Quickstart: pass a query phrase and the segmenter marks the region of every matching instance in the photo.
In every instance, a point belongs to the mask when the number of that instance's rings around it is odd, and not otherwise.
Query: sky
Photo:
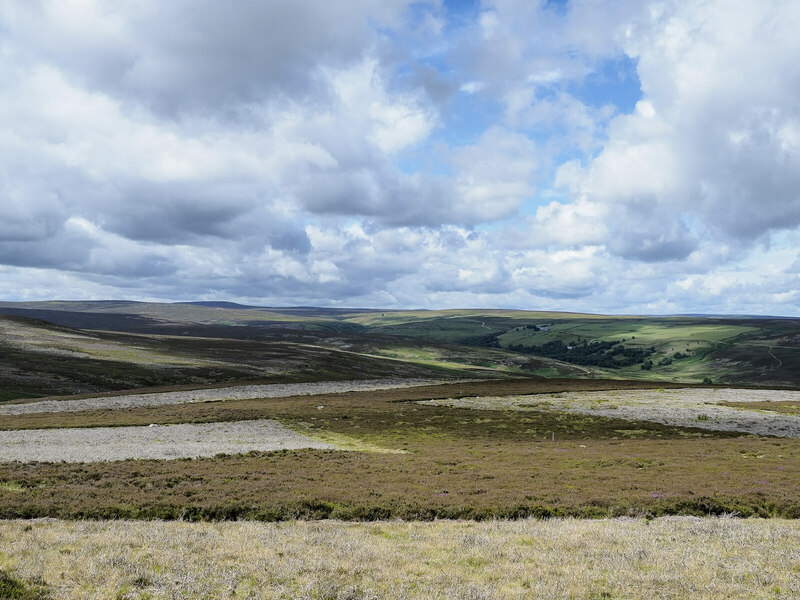
[[[800,4],[795,0],[480,0],[350,0],[341,3],[312,0],[2,0],[0,15],[0,300],[113,299],[156,301],[227,300],[256,305],[406,308],[492,307],[622,314],[768,314],[800,316]]]

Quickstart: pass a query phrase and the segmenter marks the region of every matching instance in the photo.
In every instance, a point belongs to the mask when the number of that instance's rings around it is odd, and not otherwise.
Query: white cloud
[[[0,265],[0,278],[7,297],[231,298],[265,304],[474,305],[624,312],[798,312],[798,229],[800,225],[800,77],[800,8],[794,2],[742,0],[733,11],[726,2],[571,2],[558,10],[543,1],[489,0],[455,18],[448,3],[360,0],[342,6],[305,0],[293,3],[247,0],[233,8],[212,2],[114,2],[83,0],[24,2],[0,3]],[[596,101],[586,82],[623,55],[635,63],[643,96],[628,115],[611,100]]]

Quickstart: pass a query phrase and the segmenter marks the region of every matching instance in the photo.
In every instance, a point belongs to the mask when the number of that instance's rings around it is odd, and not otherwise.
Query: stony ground
[[[30,402],[0,404],[0,416],[46,412],[68,412],[99,409],[118,409],[135,407],[242,399],[271,398],[304,395],[327,394],[354,391],[363,391],[432,385],[445,382],[436,380],[418,379],[374,379],[367,380],[333,381],[302,383],[250,385],[180,391],[102,396],[80,399],[58,400],[45,400]]]
[[[0,431],[0,462],[20,461],[25,462],[93,462],[132,459],[169,459],[213,456],[220,453],[235,454],[253,451],[268,451],[305,448],[333,448],[333,446],[317,441],[286,428],[271,419],[250,421],[135,427],[111,427],[5,431]]]
[[[722,402],[800,401],[800,391],[687,388],[686,389],[624,390],[596,392],[570,392],[521,396],[459,398],[422,401],[423,404],[442,405],[466,408],[504,410],[554,410],[584,414],[654,422],[674,426],[695,427],[711,430],[744,432],[752,434],[792,438],[800,438],[800,417],[773,412],[720,406]]]

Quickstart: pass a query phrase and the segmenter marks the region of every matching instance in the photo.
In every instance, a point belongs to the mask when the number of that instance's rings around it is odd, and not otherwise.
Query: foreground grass
[[[652,520],[545,520],[417,523],[387,522],[360,524],[333,522],[294,522],[279,524],[233,523],[216,524],[108,522],[0,521],[0,566],[19,581],[40,581],[52,599],[93,598],[259,598],[396,599],[639,598],[767,599],[796,598],[800,593],[800,524],[794,521],[678,518]]]

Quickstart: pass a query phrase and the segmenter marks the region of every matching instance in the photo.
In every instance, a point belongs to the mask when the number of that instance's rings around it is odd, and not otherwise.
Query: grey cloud
[[[603,150],[593,157],[571,190],[575,204],[593,205],[609,233],[605,245],[619,257],[646,262],[686,261],[700,245],[699,237],[733,247],[726,260],[735,260],[757,240],[766,240],[771,232],[800,227],[800,110],[795,99],[800,96],[800,71],[794,58],[800,50],[795,24],[800,21],[800,8],[792,4],[782,5],[780,19],[761,2],[742,2],[741,12],[729,13],[725,2],[666,3],[657,10],[632,15],[623,44],[630,56],[636,59],[645,97],[634,113],[613,118]],[[709,51],[709,40],[714,40],[713,51]]]
[[[0,242],[0,263],[7,265],[40,268],[53,268],[71,270],[84,270],[84,266],[87,262],[91,249],[94,244],[86,240],[74,239],[61,235],[57,235],[44,240],[20,242]]]
[[[611,251],[624,258],[649,262],[660,262],[686,259],[698,246],[699,242],[691,233],[684,223],[677,219],[667,210],[644,214],[640,204],[637,211],[630,211],[628,207],[622,205],[612,208],[613,225],[606,245]],[[656,200],[650,198],[650,203]]]
[[[0,263],[14,266],[53,269],[100,275],[111,275],[119,277],[162,277],[174,274],[177,269],[164,252],[157,252],[143,248],[133,248],[129,245],[121,249],[116,247],[114,243],[106,244],[101,240],[73,227],[64,227],[46,239],[42,240],[18,242],[5,240],[0,243]]]
[[[800,226],[800,145],[800,69],[795,58],[800,51],[800,39],[796,34],[800,16],[800,4],[788,3],[772,6],[759,2],[743,2],[736,14],[726,14],[730,5],[724,2],[711,2],[704,5],[680,4],[668,5],[661,15],[638,23],[628,49],[637,56],[642,87],[654,107],[656,117],[671,129],[659,132],[675,157],[673,198],[666,194],[662,200],[673,203],[677,211],[694,214],[707,228],[723,238],[747,246],[770,231]],[[686,33],[672,52],[659,52],[659,44],[669,43],[677,29]],[[713,53],[708,51],[709,40],[714,40]]]
[[[611,250],[626,259],[633,259],[648,262],[658,262],[674,260],[682,260],[688,257],[697,246],[697,242],[693,239],[681,237],[675,238],[662,234],[645,237],[640,234],[632,235],[624,235],[620,241],[613,240],[608,244]]]
[[[557,300],[574,299],[586,298],[597,293],[599,286],[595,285],[590,286],[572,287],[536,288],[530,291],[531,293],[545,298]]]
[[[698,193],[710,223],[737,239],[753,240],[770,230],[791,228],[800,225],[800,147],[797,142],[787,145],[786,135],[800,136],[800,108],[774,106],[771,110],[749,111],[745,117],[733,118],[707,131],[694,147],[692,173],[700,182]],[[800,85],[786,91],[792,98],[800,97]]]
[[[490,0],[480,4],[483,11],[479,20],[451,53],[451,61],[467,74],[467,79],[476,79],[485,84],[486,90],[502,96],[509,91],[530,87],[550,87],[563,81],[580,80],[593,69],[597,60],[618,53],[620,49],[618,38],[623,24],[636,16],[643,7],[642,3],[629,0],[610,3],[570,2],[564,11],[556,10],[545,2],[532,2],[528,0]]]
[[[134,2],[106,3],[84,23],[80,14],[61,14],[58,4],[16,3],[0,12],[0,23],[15,35],[32,60],[42,57],[84,81],[92,88],[136,99],[154,108],[174,112],[189,108],[213,108],[220,111],[227,105],[254,102],[275,94],[303,95],[317,87],[316,74],[324,66],[339,67],[358,58],[376,40],[371,24],[400,25],[407,0],[378,1],[362,0],[340,4],[302,0],[292,2],[243,0],[234,6],[209,0],[167,2]]]
[[[792,275],[800,275],[800,254],[797,259],[785,270],[785,273]]]
[[[315,214],[359,215],[386,227],[459,225],[472,226],[505,218],[514,213],[525,198],[534,193],[532,181],[537,173],[539,149],[528,137],[500,127],[488,129],[475,143],[451,149],[440,159],[447,162],[452,172],[445,176],[422,173],[405,174],[379,156],[369,160],[360,154],[356,157],[346,154],[337,163],[337,169],[313,170],[299,178],[295,193],[299,203]]]
[[[406,79],[408,84],[412,89],[419,88],[424,89],[428,97],[438,105],[446,105],[455,95],[459,89],[459,83],[451,77],[447,77],[443,75],[436,69],[428,65],[415,64]]]
[[[274,212],[275,190],[254,185],[222,182],[157,184],[152,182],[130,182],[118,189],[105,187],[94,207],[104,229],[130,240],[167,244],[194,244],[205,246],[214,243],[203,238],[234,241],[244,246],[252,246],[259,250],[268,245],[274,248],[304,252],[309,250],[309,242],[302,223],[292,221]]]
[[[356,215],[365,217],[374,225],[386,227],[419,226],[436,226],[453,223],[470,225],[507,216],[507,211],[501,209],[494,214],[491,206],[476,207],[466,202],[460,195],[450,179],[444,177],[420,175],[408,176],[388,170],[375,169],[344,172],[320,173],[307,177],[297,195],[300,202],[309,210],[317,214]]]
[[[0,208],[0,240],[16,242],[37,241],[48,238],[54,234],[58,227],[65,219],[64,215],[50,214],[41,208],[37,207],[30,211],[26,211],[27,214],[15,214],[6,207],[5,211]],[[0,202],[4,201],[0,196]]]
[[[208,236],[225,237],[226,224],[241,212],[236,207],[220,202],[206,204],[197,199],[186,199],[166,198],[158,202],[144,202],[140,204],[134,199],[106,217],[106,224],[110,230],[132,240],[151,241],[174,244],[190,242],[200,236]]]

